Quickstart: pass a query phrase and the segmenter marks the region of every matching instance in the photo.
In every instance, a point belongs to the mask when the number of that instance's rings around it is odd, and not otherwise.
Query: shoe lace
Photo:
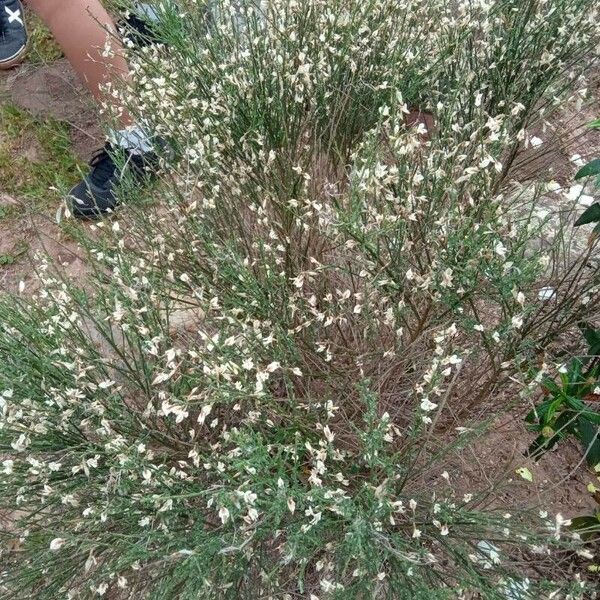
[[[107,143],[104,147],[99,150],[91,159],[89,163],[91,170],[89,177],[94,184],[101,186],[106,183],[109,179],[113,177],[117,168],[111,154],[114,150],[110,143]]]

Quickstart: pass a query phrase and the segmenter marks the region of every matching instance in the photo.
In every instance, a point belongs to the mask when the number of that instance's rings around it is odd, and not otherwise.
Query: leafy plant
[[[596,539],[600,539],[600,507],[599,507],[597,511],[590,515],[579,516],[571,519],[571,523],[570,528],[578,533],[583,539],[587,541]],[[596,500],[600,506],[600,502],[597,497]]]
[[[570,528],[578,534],[583,539],[587,541],[600,541],[600,490],[591,482],[587,488],[595,501],[598,505],[598,509],[593,514],[576,517],[571,520]],[[597,480],[600,481],[600,463],[594,469],[597,476]],[[592,572],[597,572],[599,565],[591,565],[587,568]]]
[[[582,325],[581,330],[589,348],[587,356],[573,358],[568,364],[561,369],[558,380],[547,377],[541,383],[545,393],[543,401],[526,416],[526,421],[532,424],[530,429],[540,433],[529,448],[529,454],[536,458],[552,448],[561,440],[571,435],[580,440],[589,465],[594,466],[600,463],[600,412],[594,408],[600,404],[600,330],[596,330],[586,325]]]
[[[585,210],[583,214],[579,217],[575,223],[575,226],[579,226],[592,223],[598,223],[594,228],[594,234],[600,234],[600,202],[595,202]],[[596,176],[598,185],[600,187],[600,158],[591,161],[580,169],[575,176],[575,180]],[[600,120],[597,120],[590,123],[590,127],[600,130]]]
[[[573,435],[579,439],[586,453],[586,460],[592,467],[600,463],[600,413],[594,407],[600,399],[600,332],[583,323],[581,330],[589,349],[588,356],[574,358],[563,368],[558,381],[546,377],[542,384],[546,394],[540,405],[530,412],[526,418],[527,422],[532,423],[531,429],[540,433],[529,448],[529,453],[537,458],[553,447],[566,436]],[[585,210],[575,223],[575,227],[596,222],[594,234],[600,233],[600,203],[595,202]],[[575,176],[576,180],[596,176],[600,184],[600,158],[590,162],[579,170]],[[593,121],[589,127],[600,128],[600,121]]]

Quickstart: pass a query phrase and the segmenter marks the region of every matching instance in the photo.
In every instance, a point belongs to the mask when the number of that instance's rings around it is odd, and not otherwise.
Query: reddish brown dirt
[[[17,69],[6,72],[0,71],[0,97],[39,118],[52,118],[65,122],[69,125],[73,151],[78,158],[86,162],[97,148],[101,146],[103,137],[99,125],[96,111],[85,88],[81,84],[65,59],[47,65],[35,66],[26,64]],[[80,278],[86,269],[78,254],[77,245],[64,234],[55,222],[55,208],[49,210],[47,214],[31,214],[28,202],[4,191],[0,181],[0,207],[19,206],[19,218],[3,221],[0,236],[0,255],[14,257],[14,262],[0,266],[0,291],[15,291],[22,280],[30,290],[35,283],[35,275],[32,257],[38,251],[46,252],[49,256],[63,266],[68,277]],[[33,162],[39,162],[43,160],[37,139],[21,142],[20,154]],[[21,252],[20,248],[28,248],[27,252]]]
[[[12,224],[3,227],[0,239],[0,255],[8,255],[15,256],[14,263],[0,266],[0,290],[6,292],[17,292],[21,281],[29,292],[35,290],[39,284],[37,280],[35,271],[36,267],[34,256],[37,252],[50,256],[63,270],[66,276],[74,280],[80,280],[86,272],[86,266],[80,255],[77,245],[73,240],[68,238],[52,220],[41,215],[31,215]],[[22,245],[28,249],[21,254],[19,249]]]
[[[469,493],[480,493],[496,489],[487,502],[510,512],[516,506],[525,506],[547,511],[551,515],[560,513],[566,518],[590,514],[599,508],[586,488],[589,483],[598,481],[583,459],[583,453],[575,440],[567,439],[536,461],[527,456],[527,448],[535,436],[525,428],[524,414],[515,413],[501,416],[494,420],[489,430],[479,438],[468,448],[456,454],[447,468],[454,488]],[[531,472],[533,481],[529,482],[518,475],[515,470],[525,467]],[[503,479],[503,485],[497,485]]]
[[[0,90],[4,87],[11,102],[38,117],[51,117],[70,124],[73,149],[76,155],[86,162],[95,150],[103,143],[96,112],[87,91],[78,81],[75,74],[64,58],[48,65],[40,66],[24,65],[19,69],[0,76]]]

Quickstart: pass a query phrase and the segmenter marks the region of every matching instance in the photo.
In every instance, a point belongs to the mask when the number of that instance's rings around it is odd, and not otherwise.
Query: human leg
[[[111,96],[104,93],[106,84],[128,76],[128,66],[122,44],[110,32],[116,32],[114,22],[99,0],[27,0],[27,4],[38,14],[51,31],[74,69],[91,92],[100,102],[113,103],[111,114],[119,116],[117,128],[109,132],[109,141],[90,162],[90,173],[69,192],[70,210],[77,217],[94,218],[113,211],[118,203],[118,194],[124,172],[129,172],[135,179],[144,180],[155,171],[157,160],[147,135],[142,129],[134,124],[128,112],[114,102]]]
[[[119,77],[127,77],[129,70],[122,46],[116,37],[109,37],[108,31],[115,31],[114,21],[99,0],[27,0],[27,4],[37,13],[52,33],[71,65],[94,96],[99,100],[106,100],[102,90],[103,85]],[[120,120],[123,126],[131,125],[131,118],[126,111],[120,111]],[[110,44],[110,51],[106,52],[107,39]]]

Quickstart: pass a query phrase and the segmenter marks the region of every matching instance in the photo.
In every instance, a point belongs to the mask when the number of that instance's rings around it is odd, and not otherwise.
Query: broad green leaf
[[[570,407],[564,407],[564,410],[560,413],[553,426],[559,437],[564,438],[569,434],[575,432],[577,424],[574,420],[573,411],[568,408]],[[575,412],[579,413],[582,412],[578,410]]]
[[[561,394],[562,390],[563,389],[554,382],[554,381],[549,378],[545,378],[543,382],[543,387],[549,392],[547,393],[551,393],[555,396]]]
[[[567,403],[571,409],[579,414],[579,416],[596,425],[600,425],[600,413],[599,413],[592,409],[578,398],[568,397],[567,399]],[[588,388],[592,386],[588,386]]]
[[[535,461],[539,460],[543,454],[553,448],[561,439],[561,435],[555,435],[550,438],[546,438],[542,435],[540,435],[532,442],[527,451],[527,456],[531,457]]]
[[[571,528],[575,529],[583,526],[588,527],[600,526],[600,522],[596,516],[590,516],[586,516],[578,517],[571,519]]]
[[[595,533],[600,531],[600,521],[594,516],[582,516],[571,519],[570,529],[579,533],[584,540],[590,537]]]
[[[580,169],[575,176],[575,180],[582,178],[590,176],[599,175],[600,173],[600,159],[595,159]]]
[[[600,330],[597,330],[591,327],[586,323],[579,325],[583,335],[589,347],[589,354],[593,356],[600,355]]]
[[[579,422],[579,437],[582,443],[584,451],[586,452],[586,459],[589,465],[593,466],[600,463],[600,427],[594,424],[584,417],[580,417]]]
[[[600,221],[600,203],[595,203],[585,210],[575,223],[574,226],[579,226]]]

